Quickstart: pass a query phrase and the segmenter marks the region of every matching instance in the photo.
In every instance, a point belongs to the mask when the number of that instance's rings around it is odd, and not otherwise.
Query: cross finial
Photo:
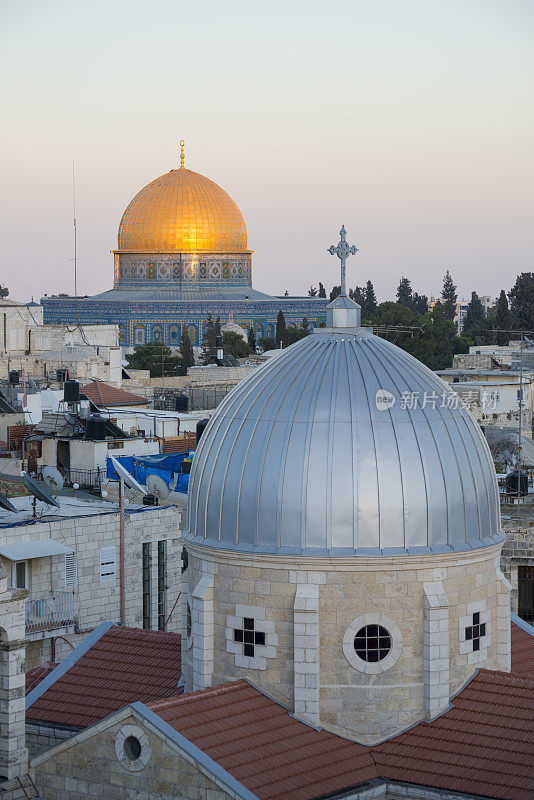
[[[184,153],[184,149],[185,141],[181,138],[180,143],[181,150],[180,157],[181,164],[180,165],[180,169],[184,169],[184,160],[185,158]]]
[[[328,248],[328,252],[333,255],[336,254],[341,261],[341,295],[346,295],[346,261],[349,255],[355,254],[358,250],[354,245],[350,246],[346,240],[346,231],[343,224],[340,231],[340,240],[337,246],[332,245]]]

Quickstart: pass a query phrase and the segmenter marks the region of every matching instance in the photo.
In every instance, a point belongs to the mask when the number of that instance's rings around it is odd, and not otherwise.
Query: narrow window
[[[115,546],[109,546],[100,548],[100,584],[110,583],[115,581],[116,566],[115,561]]]
[[[518,614],[521,618],[530,623],[534,623],[534,566],[518,566]]]
[[[21,561],[13,564],[12,571],[12,585],[14,588],[23,589],[28,588],[28,584],[27,579],[28,578],[27,561]]]
[[[158,571],[158,630],[164,630],[166,618],[166,561],[166,541],[164,540],[158,542],[158,561],[157,565]]]
[[[142,548],[142,578],[143,600],[143,628],[148,630],[151,626],[151,566],[150,543],[143,543]]]
[[[77,557],[76,553],[66,553],[65,556],[65,588],[72,588],[76,587],[77,583]]]

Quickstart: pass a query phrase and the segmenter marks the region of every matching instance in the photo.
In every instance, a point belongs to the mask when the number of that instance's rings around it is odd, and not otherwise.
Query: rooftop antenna
[[[72,181],[73,203],[73,215],[74,237],[74,309],[75,325],[78,325],[77,308],[77,236],[76,213],[75,175],[75,163],[73,159],[72,166]]]

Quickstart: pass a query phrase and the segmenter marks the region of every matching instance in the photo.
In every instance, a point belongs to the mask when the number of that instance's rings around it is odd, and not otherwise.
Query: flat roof
[[[36,517],[33,519],[33,496],[28,495],[16,497],[9,497],[9,501],[18,509],[16,514],[0,508],[0,528],[29,524],[33,522],[52,522],[70,518],[115,513],[119,514],[118,503],[100,498],[94,498],[82,491],[73,492],[67,495],[58,494],[54,495],[61,507],[55,508],[47,505],[38,500],[36,506]],[[132,503],[127,506],[127,513],[153,507],[148,507]]]

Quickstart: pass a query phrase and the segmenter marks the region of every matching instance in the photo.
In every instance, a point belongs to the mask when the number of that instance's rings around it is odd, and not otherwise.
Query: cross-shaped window
[[[243,628],[234,629],[234,642],[243,644],[243,655],[254,658],[255,654],[255,646],[265,646],[265,632],[255,630],[255,620],[252,618],[243,618]]]
[[[465,628],[465,635],[466,641],[472,641],[473,645],[473,651],[480,651],[480,638],[486,635],[486,624],[480,622],[480,612],[477,612],[473,614],[473,621],[472,625]]]

